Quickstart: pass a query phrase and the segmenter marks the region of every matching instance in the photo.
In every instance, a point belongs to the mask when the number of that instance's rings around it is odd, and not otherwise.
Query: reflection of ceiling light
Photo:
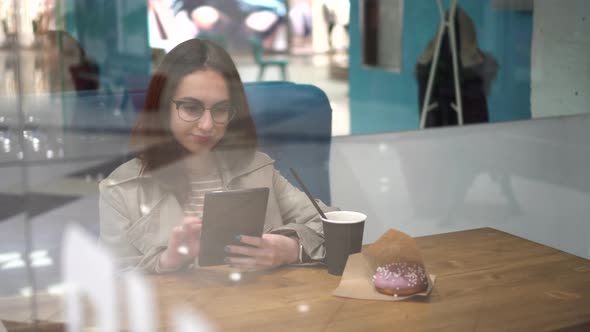
[[[298,312],[303,313],[309,312],[310,308],[310,306],[306,304],[299,304],[297,307]]]
[[[25,261],[20,258],[12,260],[11,260],[2,265],[1,269],[4,270],[14,269],[21,268],[25,267]]]
[[[379,151],[383,153],[387,152],[388,150],[388,145],[385,143],[380,143],[378,147]]]
[[[29,116],[28,119],[29,122],[33,122],[34,121],[34,117],[33,116]]]
[[[229,279],[235,282],[240,281],[242,277],[241,273],[237,272],[233,272],[229,274]]]
[[[48,294],[52,295],[56,295],[58,296],[63,294],[64,293],[64,289],[63,284],[58,284],[54,285],[48,286],[47,291]]]
[[[31,265],[33,267],[42,267],[49,266],[53,265],[53,260],[49,257],[40,257],[42,258],[33,259]]]
[[[1,123],[5,122],[5,116],[0,116],[0,121]]]
[[[46,158],[49,159],[53,159],[54,155],[54,154],[53,150],[47,150],[46,153]]]
[[[179,246],[177,250],[178,252],[179,253],[183,255],[187,255],[189,252],[188,247],[184,246]]]
[[[51,257],[48,256],[48,251],[46,250],[37,250],[30,253],[29,256],[32,261],[31,266],[36,267],[50,266],[53,265],[53,261]]]
[[[21,255],[20,253],[16,252],[8,252],[6,253],[0,253],[0,264],[8,261],[16,259],[20,259]]]
[[[47,257],[48,255],[48,254],[47,250],[38,250],[31,252],[29,255],[30,259],[34,259]]]
[[[150,208],[146,205],[144,204],[140,204],[140,210],[143,215],[148,214],[150,212]]]
[[[21,160],[24,158],[24,155],[22,151],[19,151],[17,154],[17,158]]]
[[[32,295],[32,291],[31,287],[26,287],[19,290],[20,295],[24,297],[30,297]]]

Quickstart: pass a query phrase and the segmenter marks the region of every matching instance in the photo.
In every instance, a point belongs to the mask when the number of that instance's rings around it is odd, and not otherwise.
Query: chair
[[[258,81],[262,81],[264,73],[267,66],[276,66],[280,67],[283,82],[287,80],[287,70],[288,60],[279,58],[268,58],[264,57],[264,48],[261,40],[257,36],[252,36],[249,40],[254,56],[255,62],[259,65]]]
[[[286,82],[260,82],[246,83],[245,88],[251,112],[255,122],[260,150],[270,155],[276,162],[275,166],[293,185],[298,184],[288,170],[292,167],[297,171],[314,197],[321,199],[325,204],[330,204],[330,191],[329,168],[332,114],[330,103],[324,92],[316,86]]]

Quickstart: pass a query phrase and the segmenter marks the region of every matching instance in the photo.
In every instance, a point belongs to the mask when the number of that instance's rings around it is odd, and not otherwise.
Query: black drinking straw
[[[317,210],[320,215],[323,219],[327,219],[327,218],[315,200],[311,195],[306,187],[296,172],[293,168],[289,168],[291,172],[294,176],[297,181],[300,185],[305,193],[312,203]]]

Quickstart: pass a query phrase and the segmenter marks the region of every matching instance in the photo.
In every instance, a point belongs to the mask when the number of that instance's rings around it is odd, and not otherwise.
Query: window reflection
[[[51,322],[64,313],[59,304],[71,289],[63,274],[64,230],[72,223],[84,230],[91,248],[99,241],[108,251],[102,264],[118,271],[113,287],[142,321],[144,305],[163,308],[164,324],[179,320],[192,327],[210,320],[224,329],[247,328],[326,327],[312,317],[338,317],[328,326],[336,330],[354,320],[364,325],[379,322],[370,303],[360,311],[348,311],[351,301],[329,295],[342,279],[329,275],[324,265],[326,235],[315,209],[298,189],[288,168],[295,168],[325,211],[331,206],[366,213],[365,244],[373,242],[391,227],[416,236],[435,235],[433,242],[424,241],[428,268],[451,279],[478,264],[505,266],[507,254],[523,266],[546,260],[517,260],[531,248],[565,261],[549,271],[562,273],[559,280],[583,280],[590,254],[586,208],[590,190],[588,179],[588,63],[589,9],[586,0],[490,1],[485,3],[457,0],[455,18],[437,40],[441,19],[450,19],[454,1],[228,0],[23,0],[0,1],[0,286],[0,321],[18,321],[29,327],[32,321]],[[251,248],[263,237],[229,239],[224,252],[232,266],[200,267],[196,234],[202,231],[205,192],[260,187],[272,188],[263,233],[281,244],[281,260],[254,264]],[[475,228],[484,229],[479,249],[463,250],[474,255],[465,260],[436,256],[471,242],[472,235],[442,246],[438,235]],[[69,266],[87,281],[88,294],[109,295],[95,280],[110,280],[98,262],[82,255]],[[534,296],[573,301],[585,298],[586,289],[545,280],[556,291],[537,291]],[[172,61],[174,47],[196,37],[220,47],[214,57],[196,51]],[[494,279],[483,275],[469,288],[477,305],[498,282],[514,276],[505,270],[494,270]],[[195,122],[173,116],[172,99],[191,97],[189,106],[203,105]],[[523,296],[513,300],[530,311],[517,311],[525,325],[534,322],[539,313],[559,311],[559,303],[538,311]],[[505,326],[510,322],[492,299],[485,307],[471,306]],[[436,308],[445,297],[424,302],[396,303],[404,311]],[[225,121],[217,114],[219,101],[235,104],[237,116]],[[198,158],[216,147],[237,158]],[[189,303],[194,311],[179,313],[174,303]],[[226,60],[223,64],[194,65],[200,56],[203,61]],[[441,282],[438,294],[459,294]],[[522,271],[531,280],[552,274]],[[283,315],[284,325],[271,320],[273,314]],[[454,48],[450,38],[451,26],[457,34]],[[485,241],[504,232],[505,240]],[[468,320],[473,316],[461,312],[455,316]],[[541,118],[545,121],[500,122]],[[543,316],[549,321],[560,319],[554,314]],[[516,254],[507,243],[519,243]],[[80,246],[68,252],[81,255]],[[306,293],[316,285],[323,290]],[[483,319],[480,326],[495,326]]]

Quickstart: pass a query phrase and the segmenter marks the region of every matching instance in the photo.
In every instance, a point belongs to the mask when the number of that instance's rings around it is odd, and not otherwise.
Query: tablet
[[[210,266],[226,264],[223,259],[229,255],[224,250],[225,245],[246,245],[236,240],[236,235],[262,236],[266,213],[269,192],[269,188],[254,188],[250,189],[211,192],[206,194],[204,200],[203,219],[199,259],[199,266]]]

